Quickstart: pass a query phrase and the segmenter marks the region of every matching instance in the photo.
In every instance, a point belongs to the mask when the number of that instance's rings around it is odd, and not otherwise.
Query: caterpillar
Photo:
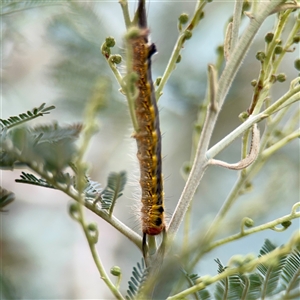
[[[164,212],[163,189],[161,146],[161,136],[158,110],[152,78],[151,71],[151,57],[156,52],[156,48],[154,44],[150,44],[148,39],[149,31],[147,27],[145,4],[145,0],[139,0],[137,12],[139,33],[130,39],[130,43],[132,48],[132,60],[133,71],[137,73],[138,77],[136,85],[139,91],[135,104],[135,111],[138,127],[138,129],[134,136],[137,143],[137,155],[140,166],[140,173],[141,199],[142,205],[141,212],[143,239],[143,253],[145,257],[147,235],[157,235],[165,231]]]

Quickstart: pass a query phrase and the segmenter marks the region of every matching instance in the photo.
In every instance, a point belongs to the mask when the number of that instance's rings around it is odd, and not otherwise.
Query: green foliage
[[[126,298],[128,300],[138,299],[138,296],[142,288],[147,275],[147,269],[145,268],[145,264],[143,259],[142,259],[140,264],[138,261],[137,266],[133,267],[132,275],[129,282],[128,283],[128,288]]]
[[[75,142],[81,129],[81,126],[75,125],[61,127],[54,123],[53,125],[41,126],[34,128],[19,127],[8,131],[4,129],[0,134],[1,146],[1,156],[0,167],[13,169],[16,163],[20,162],[29,166],[33,164],[33,162],[44,169],[53,172],[60,172],[70,164],[76,152]]]
[[[112,215],[113,209],[117,199],[122,196],[122,192],[126,183],[127,179],[126,173],[127,172],[123,171],[119,173],[110,173],[108,179],[106,188],[105,188],[101,194],[101,203],[102,209],[108,210],[110,215],[111,213]]]
[[[198,291],[194,294],[195,298],[195,299],[200,300],[212,300],[210,292],[206,289],[204,289],[199,291]],[[196,284],[196,280],[200,279],[200,276],[197,274],[192,274],[190,275],[185,272],[184,272],[186,277],[190,284],[190,286],[192,286]]]
[[[63,1],[59,1],[39,0],[29,0],[23,1],[17,0],[15,1],[11,0],[2,0],[0,4],[0,8],[1,14],[0,12],[0,16],[9,15],[13,13],[36,8],[44,6],[63,5],[64,5],[69,2],[68,1],[68,0]]]
[[[265,299],[268,297],[274,297],[280,294],[284,291],[284,299],[293,299],[288,297],[290,297],[297,288],[299,293],[300,271],[300,251],[296,249],[288,255],[280,257],[275,261],[270,262],[267,264],[261,264],[257,266],[257,271],[250,274],[235,274],[227,277],[217,282],[215,286],[214,299],[221,300],[238,300],[243,299],[248,300]],[[266,240],[260,251],[259,257],[267,254],[276,249],[276,246],[268,240]],[[222,273],[226,268],[219,259],[215,260],[218,265],[218,273]],[[198,279],[198,275],[194,274],[190,276],[194,281]]]
[[[15,200],[15,196],[12,192],[5,189],[3,189],[0,185],[0,211],[3,211],[3,208]]]
[[[261,288],[262,290],[262,297],[264,297],[272,294],[278,286],[278,284],[282,270],[283,266],[285,265],[285,261],[286,257],[284,256],[277,259],[279,260],[273,263],[275,264],[266,265],[262,264],[257,267],[259,273],[263,276],[264,280]],[[260,251],[260,255],[264,255],[272,251],[277,247],[268,240],[266,240],[261,250]]]
[[[22,175],[20,175],[21,179],[16,179],[15,181],[19,183],[22,183],[35,185],[43,187],[51,188],[55,188],[54,186],[48,183],[47,182],[46,180],[42,179],[38,179],[35,175],[28,173],[22,172]]]
[[[101,59],[99,47],[100,47],[100,41],[104,38],[102,30],[103,26],[99,17],[93,9],[93,4],[89,5],[83,5],[78,2],[73,2],[68,9],[69,14],[60,15],[52,20],[49,25],[48,32],[49,38],[56,44],[61,55],[61,59],[51,68],[51,74],[56,86],[61,89],[61,96],[58,101],[69,108],[72,102],[72,109],[77,112],[82,110],[84,104],[83,99],[90,99],[94,97],[102,97],[99,93],[99,88],[103,79],[106,67],[105,60]]]
[[[17,116],[12,116],[7,119],[0,119],[0,126],[9,129],[13,127],[34,119],[38,117],[42,116],[46,114],[49,114],[50,110],[52,110],[56,107],[54,106],[45,107],[46,103],[44,103],[37,108],[34,108],[30,111],[25,112],[27,113],[22,113]]]
[[[297,288],[299,293],[300,279],[300,253],[299,249],[295,249],[286,259],[285,265],[284,266],[282,270],[281,279],[282,279],[281,288],[278,290],[285,290],[283,299],[293,299],[292,296],[292,292]]]

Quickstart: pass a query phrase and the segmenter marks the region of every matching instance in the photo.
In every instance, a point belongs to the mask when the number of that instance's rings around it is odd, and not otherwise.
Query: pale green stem
[[[113,56],[111,55],[108,60],[107,60],[110,67],[112,71],[115,76],[115,77],[121,88],[123,93],[124,93],[124,88],[125,90],[124,84],[124,80],[121,74],[117,68],[115,63],[113,62],[112,61]]]
[[[185,34],[183,32],[179,37],[174,48],[167,66],[156,91],[156,97],[157,101],[158,101],[163,92],[162,91],[165,85],[174,69],[176,65],[176,62],[180,53],[182,49],[182,46],[184,42],[185,38]]]
[[[185,290],[177,294],[167,298],[167,300],[172,300],[185,299],[187,296],[205,288],[207,286],[226,278],[231,275],[238,274],[242,274],[252,272],[258,265],[267,263],[268,261],[272,261],[284,255],[289,254],[292,250],[300,241],[300,233],[296,232],[292,237],[288,243],[284,245],[273,250],[273,251],[261,256],[246,263],[240,266],[236,267],[229,266],[221,273],[212,277],[199,278],[197,284],[192,287]]]
[[[268,158],[281,148],[287,144],[291,141],[295,139],[300,137],[300,128],[299,128],[282,139],[276,143],[265,150],[261,153],[261,157],[262,159],[266,159]]]
[[[122,234],[130,240],[141,250],[142,248],[142,239],[140,235],[139,235],[123,223],[113,216],[110,217],[107,212],[98,208],[95,204],[91,202],[85,201],[84,203],[85,207],[107,222]],[[37,173],[49,183],[55,187],[56,189],[61,191],[77,202],[80,203],[80,197],[76,190],[71,191],[69,187],[65,185],[57,183],[57,181],[46,172],[42,169],[39,168],[35,165],[28,165],[30,169]],[[18,158],[21,163],[22,159],[21,154]]]
[[[247,230],[243,229],[241,232],[222,239],[216,241],[210,244],[205,250],[205,252],[209,252],[213,249],[220,246],[249,235],[262,231],[270,229],[277,231],[283,231],[288,229],[284,227],[278,228],[276,226],[288,221],[292,221],[293,219],[300,218],[300,212],[297,212],[297,210],[300,206],[300,202],[299,202],[295,204],[294,205],[291,212],[291,213],[285,216],[281,217],[269,222],[252,228]]]
[[[293,43],[293,39],[296,35],[297,33],[300,29],[300,18],[297,18],[297,20],[288,37],[283,51],[278,56],[276,60],[273,65],[274,71],[276,72],[282,60],[286,53],[285,49],[286,50],[287,50],[291,47]]]
[[[198,148],[194,163],[191,171],[183,191],[169,225],[168,232],[171,240],[173,239],[178,230],[182,220],[198,186],[207,167],[207,163],[206,150],[209,144],[211,135],[215,126],[218,114],[218,112],[208,114],[201,137],[199,141]],[[258,30],[263,22],[274,8],[280,3],[276,2],[261,2],[261,7],[254,19],[250,21],[249,25],[245,32],[240,39],[238,45],[234,50],[230,60],[227,64],[219,81],[218,89],[216,97],[216,101],[220,107],[222,107],[225,97],[245,56]],[[207,157],[211,157],[210,152]],[[252,126],[258,120],[253,122]],[[246,126],[245,130],[250,127]],[[262,117],[263,116],[259,116],[258,119]],[[256,118],[257,117],[253,117],[252,120]]]
[[[165,85],[169,78],[172,72],[174,71],[178,57],[183,47],[184,43],[186,40],[186,30],[192,31],[199,21],[200,14],[202,10],[206,4],[206,3],[207,2],[198,0],[197,6],[189,24],[186,28],[179,36],[175,45],[172,53],[164,73],[162,77],[159,85],[156,91],[156,97],[157,101],[158,101],[161,95]]]
[[[84,207],[85,205],[85,199],[83,195],[85,180],[86,166],[83,160],[85,154],[88,147],[90,141],[94,133],[97,126],[96,120],[98,99],[96,101],[92,101],[88,103],[86,112],[85,121],[86,125],[84,128],[80,145],[77,158],[75,164],[77,171],[77,182],[76,186],[78,193],[79,206],[78,207],[78,214],[79,216],[77,220],[81,225],[88,242],[89,247],[93,258],[100,275],[102,279],[113,294],[117,299],[124,299],[122,295],[109,278],[103,266],[102,262],[95,246],[96,243],[94,238],[91,234],[88,228],[88,225],[85,219]],[[98,231],[96,234],[98,235]]]
[[[235,0],[234,15],[233,13],[232,31],[231,38],[230,53],[231,53],[235,47],[238,41],[238,37],[240,26],[241,16],[243,5],[243,0]]]
[[[127,29],[130,28],[130,27],[132,23],[130,17],[128,5],[128,1],[126,0],[119,0],[119,2],[121,6],[122,10],[125,23],[125,25]]]

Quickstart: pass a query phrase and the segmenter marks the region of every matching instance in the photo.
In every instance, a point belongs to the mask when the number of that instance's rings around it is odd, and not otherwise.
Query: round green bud
[[[247,218],[244,223],[245,227],[248,227],[249,228],[254,226],[254,221],[252,220],[253,219]]]
[[[263,51],[259,51],[258,53],[257,51],[256,58],[256,59],[262,62],[264,61],[265,57],[265,53]]]
[[[207,3],[209,3],[213,1],[214,0],[206,0]]]
[[[72,203],[69,208],[69,212],[73,215],[77,213],[78,213],[79,208],[78,207],[78,203]]]
[[[240,113],[238,117],[239,117],[239,119],[243,122],[247,120],[249,116],[249,113],[245,111],[241,113]]]
[[[87,227],[89,231],[94,232],[98,231],[97,230],[97,224],[95,223],[91,223],[87,225],[89,226]]]
[[[276,46],[274,50],[274,53],[277,54],[281,54],[283,50],[284,49],[280,46]]]
[[[189,18],[188,14],[184,13],[180,15],[178,19],[181,24],[186,24],[187,23]]]
[[[297,44],[298,43],[300,42],[300,36],[294,36],[293,39],[293,43]]]
[[[270,32],[266,34],[265,37],[265,41],[266,43],[270,43],[273,39],[274,37],[274,33]]]
[[[187,40],[191,38],[192,36],[192,32],[190,30],[186,30],[184,33],[185,37]]]
[[[101,47],[101,53],[108,59],[110,57],[111,51],[109,47],[107,46],[105,42],[104,42]]]
[[[159,77],[157,77],[155,81],[155,85],[158,86],[159,86],[162,78],[161,76]]]
[[[217,47],[216,51],[218,55],[223,55],[224,51],[224,47],[225,46],[221,45]]]
[[[242,9],[243,11],[248,10],[250,9],[251,5],[251,3],[250,2],[246,0],[247,1],[244,1]]]
[[[111,57],[111,61],[116,64],[120,64],[122,61],[122,56],[120,55],[114,55]]]
[[[108,48],[109,47],[111,48],[115,46],[115,39],[112,37],[107,37],[105,41]]]
[[[179,63],[181,60],[181,55],[179,55],[176,61],[176,63]]]
[[[277,80],[278,82],[282,82],[286,81],[286,77],[287,78],[285,74],[283,73],[281,73],[277,75]]]
[[[251,81],[251,86],[255,87],[257,84],[257,80],[255,79]]]
[[[252,190],[253,186],[251,182],[247,181],[245,184],[245,190],[248,191]]]
[[[189,162],[184,162],[183,167],[182,165],[182,170],[185,174],[189,174],[189,173],[191,170],[191,163]]]
[[[203,19],[205,15],[204,11],[201,11],[199,18],[199,20]]]
[[[284,228],[288,228],[292,223],[291,221],[284,221],[286,222],[282,222],[281,224]]]
[[[277,76],[273,74],[270,76],[270,81],[271,83],[275,83],[277,80]]]
[[[294,66],[299,72],[300,70],[300,59],[299,58],[295,60],[294,62]]]
[[[114,276],[120,276],[122,274],[121,269],[120,267],[116,266],[115,266],[110,269],[110,273]]]

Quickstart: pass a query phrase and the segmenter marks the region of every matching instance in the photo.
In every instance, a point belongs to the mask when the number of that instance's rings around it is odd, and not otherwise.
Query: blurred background
[[[69,124],[82,121],[84,108],[89,98],[97,96],[97,88],[103,79],[109,82],[110,90],[104,107],[99,115],[100,131],[94,136],[86,157],[91,178],[105,186],[109,173],[125,170],[129,176],[123,197],[119,199],[114,212],[116,217],[139,233],[138,178],[135,141],[131,137],[132,129],[125,97],[118,91],[119,87],[99,48],[107,36],[113,36],[116,40],[116,45],[112,50],[114,54],[125,55],[123,36],[126,30],[120,6],[116,0],[109,1],[69,2],[40,1],[31,9],[22,1],[17,1],[15,7],[2,5],[1,65],[2,79],[1,118],[5,119],[36,107],[44,102],[57,107],[51,114],[35,120],[28,125],[55,122]],[[113,299],[112,295],[99,276],[82,231],[78,224],[69,217],[68,210],[71,200],[59,191],[15,183],[15,179],[19,177],[21,170],[1,171],[1,186],[15,193],[16,199],[1,216],[1,226],[2,278],[14,297],[20,299]],[[183,164],[190,159],[193,128],[199,107],[205,97],[207,80],[207,65],[216,61],[216,48],[223,42],[225,27],[233,9],[233,1],[210,3],[205,9],[205,17],[194,31],[192,40],[187,41],[182,52],[182,59],[170,79],[159,102],[163,149],[163,170],[167,214],[169,219],[180,196],[185,183],[180,173]],[[241,219],[245,216],[252,217],[257,225],[289,213],[292,205],[299,200],[299,141],[293,141],[273,156],[253,182],[253,190],[239,198],[230,215],[223,223],[228,235],[239,231]],[[273,29],[275,16],[271,16],[263,25],[234,82],[221,113],[212,140],[213,145],[241,123],[237,116],[248,108],[252,95],[251,80],[257,78],[260,66],[255,57],[256,52],[264,49],[264,35]],[[157,45],[158,53],[153,58],[153,79],[162,75],[178,36],[177,19],[182,12],[192,14],[197,1],[148,1],[148,20],[153,42]],[[237,172],[212,166],[207,171],[195,196],[192,211],[192,236],[200,233],[212,220],[226,198],[238,176]],[[87,219],[98,223],[99,231],[98,252],[107,271],[116,264],[123,270],[122,291],[126,291],[133,265],[140,260],[141,254],[135,246],[107,223],[88,211]],[[225,264],[233,254],[257,253],[266,238],[278,245],[283,244],[300,225],[297,219],[287,231],[280,233],[269,231],[259,233],[214,250],[193,270],[201,275],[217,273],[217,265],[213,260],[218,257]],[[287,75],[287,82],[274,84],[273,95],[275,100],[288,90],[290,80],[298,75],[292,63],[299,54],[298,50],[285,56],[281,71]],[[238,139],[217,157],[229,162],[238,162],[242,140]],[[130,10],[132,14],[137,5],[137,1],[130,1]],[[248,19],[243,19],[242,30],[248,23]],[[125,62],[119,68],[125,74]]]

